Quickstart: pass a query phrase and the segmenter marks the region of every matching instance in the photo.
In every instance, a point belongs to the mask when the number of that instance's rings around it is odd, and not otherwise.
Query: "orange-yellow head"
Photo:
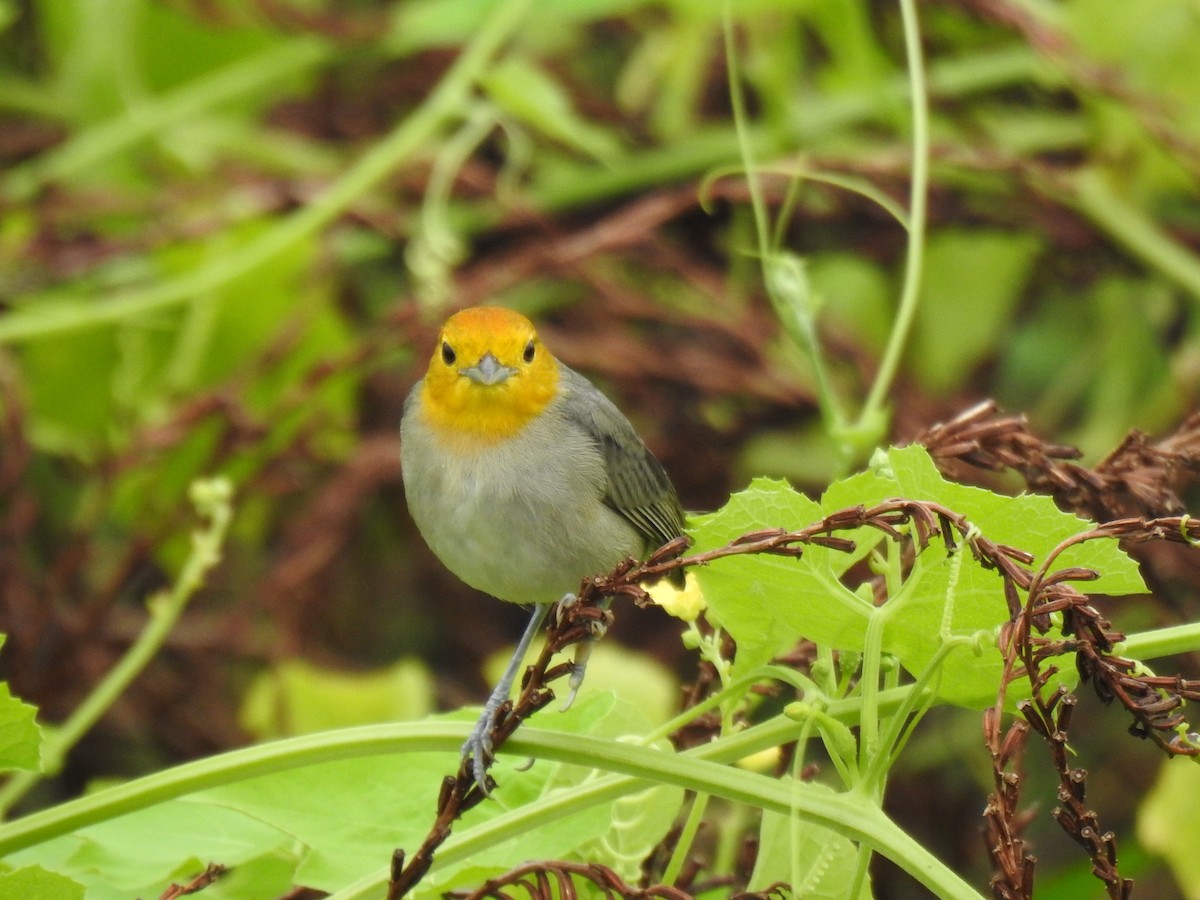
[[[472,307],[456,313],[444,324],[423,382],[421,397],[424,418],[448,440],[466,447],[477,447],[509,438],[538,416],[555,397],[559,387],[558,364],[542,343],[532,323],[519,313],[500,307]]]

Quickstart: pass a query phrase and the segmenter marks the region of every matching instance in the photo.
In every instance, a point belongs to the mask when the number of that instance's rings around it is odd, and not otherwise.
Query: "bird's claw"
[[[462,747],[462,759],[470,757],[472,762],[471,769],[476,784],[485,797],[491,796],[487,776],[487,770],[492,761],[494,748],[492,736],[498,711],[508,702],[510,690],[534,635],[540,628],[549,609],[549,604],[538,604],[535,608],[528,624],[499,682],[494,689],[472,731]]]
[[[572,664],[568,684],[569,692],[560,711],[566,711],[571,707],[583,683],[589,658],[595,642],[604,636],[613,618],[606,603],[593,609],[594,615],[587,620],[588,635],[576,645],[575,658]],[[556,624],[560,625],[567,614],[579,602],[575,594],[566,594],[555,608]]]
[[[568,681],[569,692],[560,710],[562,712],[569,710],[573,703],[583,682],[586,669],[586,662],[582,663],[576,662],[571,665],[571,672]]]
[[[586,640],[593,641],[598,640],[604,636],[613,620],[613,615],[608,608],[609,600],[606,598],[597,604],[582,611],[580,618],[586,626],[588,633]],[[553,622],[556,627],[561,627],[569,617],[570,613],[579,603],[579,597],[572,593],[567,593],[553,608]]]
[[[472,774],[475,782],[484,796],[490,796],[487,774],[487,770],[494,758],[492,734],[496,713],[499,707],[490,698],[470,734],[462,746],[461,753],[464,760],[470,757]]]
[[[556,628],[562,625],[567,614],[574,606],[578,604],[578,596],[573,593],[566,593],[553,608],[553,623]]]
[[[576,645],[575,658],[571,666],[568,682],[569,692],[561,709],[562,713],[567,711],[573,703],[584,680],[587,666],[594,644],[594,639],[588,639]]]

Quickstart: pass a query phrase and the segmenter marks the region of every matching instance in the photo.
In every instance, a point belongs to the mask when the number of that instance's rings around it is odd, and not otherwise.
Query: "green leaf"
[[[1098,62],[1117,66],[1132,88],[1158,96],[1165,107],[1172,109],[1172,127],[1194,138],[1200,134],[1200,109],[1195,90],[1195,58],[1200,45],[1200,22],[1193,7],[1175,0],[1144,0],[1136,4],[1111,5],[1102,0],[1075,0],[1063,7],[1071,33],[1079,42],[1079,51]],[[1147,153],[1154,151],[1155,142],[1145,139],[1143,126],[1134,132],[1123,151]],[[1134,118],[1137,114],[1125,104],[1111,104],[1121,107],[1126,117]]]
[[[298,844],[299,863],[295,877],[296,882],[318,890],[334,891],[385,863],[394,848],[419,846],[429,827],[442,777],[456,767],[457,759],[453,754],[424,753],[350,759],[309,766],[221,787],[195,795],[195,802],[225,808],[271,826]]]
[[[490,97],[506,112],[541,133],[567,146],[602,161],[612,161],[622,156],[622,147],[615,135],[576,113],[568,95],[559,84],[526,60],[511,55],[489,69],[482,82]]]
[[[578,695],[579,699],[610,692],[619,697],[636,697],[640,721],[656,724],[666,721],[678,711],[679,682],[667,668],[647,654],[625,648],[613,641],[606,640],[595,643],[588,658],[585,678]],[[486,683],[496,684],[510,661],[512,647],[490,654],[483,666]],[[534,641],[522,665],[532,665],[543,649],[543,641]],[[514,685],[513,694],[518,693],[518,686]]]
[[[652,784],[644,790],[625,796],[611,804],[608,811],[611,817],[607,831],[581,844],[573,853],[580,860],[598,862],[611,868],[628,883],[637,883],[642,874],[642,864],[673,827],[685,794],[681,789],[670,785]]]
[[[871,605],[845,588],[838,579],[846,561],[843,553],[810,546],[799,560],[758,554],[725,558],[696,571],[712,616],[739,644],[734,671],[745,675],[804,637],[837,649],[861,650]],[[769,528],[797,529],[825,517],[819,505],[780,481],[758,478],[746,490],[734,495],[720,511],[694,519],[691,531],[698,552],[718,547],[747,532]]]
[[[1086,297],[1091,314],[1090,334],[1085,339],[1089,369],[1086,426],[1077,439],[1081,447],[1110,447],[1123,439],[1131,423],[1148,430],[1171,426],[1189,411],[1172,370],[1172,363],[1161,336],[1175,310],[1170,291],[1163,285],[1109,277],[1097,283]]]
[[[218,23],[173,7],[152,4],[139,9],[138,31],[139,65],[152,90],[163,91],[201,77],[215,69],[248,57],[274,44],[282,44],[288,39],[286,35],[254,23],[253,17],[237,17]],[[253,97],[241,96],[237,102],[223,107],[222,112],[228,115],[231,107],[248,112],[254,109]]]
[[[822,319],[848,339],[878,353],[885,347],[891,318],[889,282],[882,268],[860,254],[831,252],[814,255],[809,259],[808,272],[814,293],[821,298]]]
[[[822,498],[822,506],[827,512],[844,505],[879,502],[890,497],[935,501],[964,516],[991,540],[1033,553],[1035,568],[1064,540],[1088,530],[1093,523],[1058,508],[1049,496],[1027,494],[1011,497],[944,479],[923,447],[913,445],[888,451],[886,467],[873,466],[871,470],[832,486]],[[1101,578],[1088,584],[1089,593],[1118,595],[1146,593],[1146,587],[1137,563],[1114,540],[1089,541],[1062,554],[1054,564],[1053,569],[1078,566],[1099,570]]]
[[[1180,392],[1169,349],[1162,338],[1173,326],[1177,312],[1176,292],[1159,278],[1138,279],[1111,276],[1099,278],[1086,289],[1076,288],[1046,295],[1007,339],[997,378],[997,395],[1003,404],[1025,410],[1042,421],[1078,421],[1068,439],[1090,456],[1106,453],[1126,435],[1131,425],[1150,431],[1169,429],[1186,413],[1186,392]],[[1030,408],[1030,397],[1036,398],[1036,407]]]
[[[1179,886],[1192,898],[1200,897],[1200,856],[1195,852],[1200,843],[1200,819],[1196,814],[1196,797],[1200,795],[1200,768],[1194,759],[1178,757],[1164,761],[1155,784],[1139,806],[1137,825],[1138,840],[1148,849],[1165,858]]]
[[[857,848],[850,839],[832,830],[798,818],[764,810],[760,830],[759,848],[754,870],[747,889],[751,891],[764,891],[780,881],[791,888],[789,896],[811,900],[842,900],[849,895],[856,866]],[[869,900],[872,895],[868,877],[857,896],[861,900]],[[833,791],[820,784],[811,784],[814,789]]]
[[[915,324],[909,362],[925,385],[937,392],[949,393],[959,389],[977,364],[994,350],[999,334],[1008,324],[1041,248],[1041,241],[1031,234],[990,231],[959,231],[938,233],[930,238],[925,258],[922,298]]]
[[[110,383],[119,363],[114,333],[107,328],[57,335],[32,341],[17,351],[23,368],[30,412],[29,432],[33,441],[40,449],[92,459],[105,449],[116,427],[113,414],[115,404]]]
[[[745,471],[765,473],[773,477],[781,477],[798,484],[827,484],[844,472],[844,451],[842,443],[830,433],[818,418],[786,430],[764,430],[748,436],[740,453],[739,468]]]
[[[1050,498],[1033,495],[1009,497],[943,480],[924,448],[913,446],[881,454],[871,469],[831,486],[821,500],[826,513],[855,504],[872,505],[894,497],[936,502],[964,516],[990,540],[1034,553],[1036,567],[1061,541],[1087,530],[1090,523],[1058,509]],[[918,559],[901,596],[892,598],[884,646],[914,675],[922,672],[943,643],[943,636],[993,632],[1009,617],[999,574],[981,567],[969,555],[951,554],[936,540]],[[1146,591],[1136,563],[1113,540],[1100,540],[1075,547],[1060,556],[1052,569],[1077,566],[1099,570],[1101,577],[1083,587],[1090,592],[1125,594]],[[1002,658],[997,648],[990,648],[978,659],[965,652],[952,654],[945,663],[938,690],[944,700],[973,707],[992,702],[1002,670]],[[863,544],[879,542],[880,537],[863,529],[854,536]],[[1063,672],[1074,673],[1069,656],[1059,666]]]
[[[872,468],[830,486],[819,505],[782,483],[759,478],[718,512],[693,520],[697,552],[719,547],[744,533],[767,528],[799,529],[842,508],[874,505],[892,497],[936,502],[967,518],[988,539],[1033,553],[1037,566],[1063,541],[1087,530],[1090,523],[1058,509],[1050,498],[1030,495],[1009,497],[943,480],[924,448],[913,446],[880,454]],[[738,642],[735,671],[744,675],[804,637],[838,650],[860,650],[873,606],[844,587],[839,576],[886,538],[877,529],[863,528],[839,534],[857,543],[854,554],[810,547],[799,560],[763,555],[723,558],[696,572],[713,616]],[[888,617],[883,650],[895,655],[914,677],[926,669],[947,638],[994,634],[1009,615],[1000,577],[962,551],[952,552],[936,541],[918,557],[902,590],[881,613]],[[1101,577],[1085,586],[1092,593],[1129,594],[1146,590],[1136,563],[1112,540],[1095,540],[1063,552],[1050,568],[1081,567],[1097,570]],[[1002,670],[1002,655],[992,646],[979,659],[965,650],[950,655],[937,686],[943,700],[974,707],[993,701]],[[1073,673],[1068,659],[1059,668]]]
[[[235,867],[270,853],[289,853],[292,842],[285,832],[245,814],[191,797],[165,802],[130,815],[115,818],[12,854],[7,861],[18,865],[39,864],[87,887],[87,900],[126,900],[134,896],[157,897],[172,881],[187,880],[199,873],[209,861]],[[291,868],[296,868],[293,854]]]
[[[226,871],[214,885],[205,889],[199,896],[203,900],[247,900],[251,898],[266,898],[285,897],[291,895],[295,884],[296,858],[292,847],[278,849],[270,853],[244,861]]]
[[[0,875],[0,897],[13,898],[31,898],[31,900],[83,900],[86,886],[70,878],[35,865],[20,868]]]
[[[323,669],[304,660],[286,660],[272,669],[259,674],[249,686],[238,718],[243,727],[260,739],[284,737],[355,725],[420,719],[429,714],[434,704],[434,684],[428,669],[418,660],[402,660],[383,670],[356,673]]]
[[[40,771],[40,751],[42,736],[36,721],[37,708],[13,697],[7,683],[0,681],[0,770],[17,770]],[[0,634],[0,647],[4,641],[4,636]]]

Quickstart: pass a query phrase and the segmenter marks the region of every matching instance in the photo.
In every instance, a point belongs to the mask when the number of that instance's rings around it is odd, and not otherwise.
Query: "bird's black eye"
[[[443,341],[441,348],[441,356],[444,363],[448,366],[453,365],[456,360],[456,353],[447,341]]]
[[[531,339],[527,344],[524,350],[523,359],[526,364],[532,363],[535,356],[535,342]]]

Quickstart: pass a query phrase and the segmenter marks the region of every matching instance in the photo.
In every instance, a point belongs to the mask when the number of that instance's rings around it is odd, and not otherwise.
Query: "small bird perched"
[[[628,556],[640,557],[684,533],[683,513],[670,479],[625,417],[590,381],[560,362],[544,346],[530,320],[502,307],[476,307],[459,311],[444,324],[426,374],[407,396],[401,425],[403,478],[409,510],[424,539],[446,567],[470,586],[506,601],[533,605],[533,615],[506,670],[462,751],[472,757],[476,783],[486,791],[484,777],[492,749],[489,733],[495,713],[506,700],[525,653],[554,601],[571,598],[584,577],[606,572]],[[581,665],[571,679],[574,689],[582,678]]]

